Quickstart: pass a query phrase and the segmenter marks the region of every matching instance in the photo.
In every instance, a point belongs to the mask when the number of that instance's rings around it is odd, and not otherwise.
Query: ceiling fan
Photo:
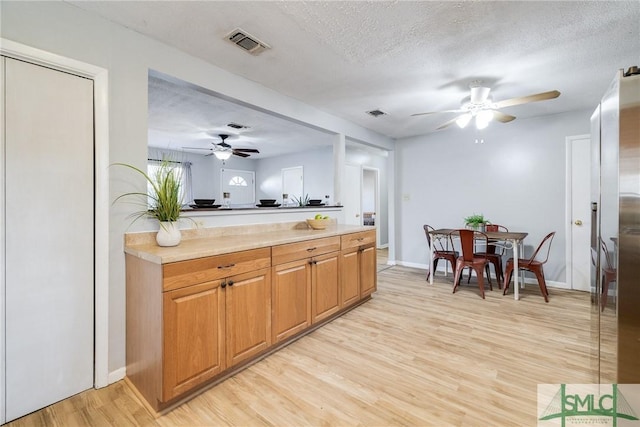
[[[415,116],[443,113],[462,113],[438,127],[437,130],[447,128],[455,123],[461,128],[465,128],[474,117],[477,129],[482,129],[486,128],[491,120],[495,120],[503,123],[507,123],[515,119],[516,117],[497,110],[502,108],[551,99],[557,98],[561,93],[556,90],[494,102],[489,95],[491,89],[482,85],[482,81],[476,80],[469,85],[470,89],[470,95],[462,100],[461,108],[457,109],[411,114]]]
[[[226,160],[232,156],[230,155],[234,155],[245,158],[250,156],[249,152],[250,153],[259,153],[259,150],[250,148],[234,148],[229,144],[224,141],[231,135],[225,134],[218,134],[222,141],[218,143],[212,142],[213,146],[212,148],[188,147],[182,147],[186,149],[207,150],[212,152],[206,156],[214,155],[221,160]]]

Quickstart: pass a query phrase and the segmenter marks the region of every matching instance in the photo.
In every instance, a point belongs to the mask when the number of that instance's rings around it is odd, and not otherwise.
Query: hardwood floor
[[[594,380],[589,363],[589,297],[587,293],[550,289],[550,302],[545,304],[536,285],[523,290],[521,301],[514,301],[512,295],[503,297],[500,290],[486,291],[486,300],[482,300],[474,280],[452,295],[451,277],[436,276],[434,286],[425,282],[425,271],[395,266],[378,272],[378,291],[368,302],[205,392],[167,414],[155,419],[141,405],[126,384],[122,381],[100,390],[90,390],[13,422],[9,426],[141,425],[150,426],[234,425],[239,426],[301,426],[308,425],[339,426],[356,425],[377,426],[398,425],[421,426],[536,426],[536,384],[541,383],[588,383]]]

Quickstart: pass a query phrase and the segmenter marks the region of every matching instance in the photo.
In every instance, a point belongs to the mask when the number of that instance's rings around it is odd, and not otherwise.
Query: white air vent
[[[252,54],[256,55],[265,50],[270,48],[270,46],[256,38],[240,28],[236,28],[236,29],[227,34],[226,39],[246,51]]]

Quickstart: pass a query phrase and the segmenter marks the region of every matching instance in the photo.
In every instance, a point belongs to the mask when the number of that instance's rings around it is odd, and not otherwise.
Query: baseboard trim
[[[123,368],[116,369],[115,371],[109,372],[108,377],[108,384],[112,384],[125,378],[126,374],[126,367],[121,367]]]

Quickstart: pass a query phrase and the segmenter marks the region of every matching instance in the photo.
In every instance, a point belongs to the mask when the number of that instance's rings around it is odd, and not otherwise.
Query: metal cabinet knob
[[[582,221],[580,220],[576,220],[574,223],[575,225],[580,226],[582,225]]]

